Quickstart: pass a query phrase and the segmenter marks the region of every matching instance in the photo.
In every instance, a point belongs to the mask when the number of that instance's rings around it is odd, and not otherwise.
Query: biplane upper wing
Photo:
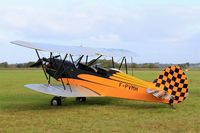
[[[25,86],[25,87],[35,91],[51,95],[65,97],[97,97],[101,96],[101,95],[91,90],[84,87],[78,86],[73,86],[65,85],[65,90],[63,89],[63,85],[57,85],[41,84],[28,84],[26,85]]]
[[[98,48],[94,48],[79,46],[72,46],[56,45],[48,44],[38,43],[34,43],[22,41],[13,41],[10,43],[17,45],[29,48],[34,49],[41,51],[45,51],[57,53],[68,53],[74,55],[102,55],[112,57],[124,57],[122,56],[131,57],[136,56],[136,54],[131,51],[122,49],[112,49]]]
[[[109,49],[103,48],[99,48],[96,50],[100,53],[99,54],[111,57],[120,57],[118,56],[123,57],[125,56],[126,57],[135,57],[139,56],[135,53],[131,51],[123,49]]]

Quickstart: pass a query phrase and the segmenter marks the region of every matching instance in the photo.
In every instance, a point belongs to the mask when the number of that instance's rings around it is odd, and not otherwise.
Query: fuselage
[[[147,101],[158,102],[163,102],[167,103],[168,101],[163,99],[159,99],[151,95],[146,92],[147,88],[156,89],[160,89],[155,87],[155,84],[151,82],[147,82],[134,77],[128,75],[119,70],[111,68],[108,69],[101,66],[89,66],[86,64],[78,63],[80,64],[75,64],[68,61],[64,61],[59,59],[54,59],[51,63],[46,66],[46,70],[48,74],[49,74],[57,80],[62,79],[64,83],[77,86],[81,86],[95,92],[96,93],[102,96],[116,97],[119,98],[131,99]]]

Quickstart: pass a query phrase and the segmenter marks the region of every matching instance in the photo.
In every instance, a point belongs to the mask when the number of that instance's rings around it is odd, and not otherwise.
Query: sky
[[[28,49],[10,44],[11,41],[18,40],[22,40],[32,42],[49,43],[57,45],[70,45],[79,44],[83,46],[98,48],[111,48],[128,49],[138,54],[139,56],[133,58],[136,63],[154,62],[179,64],[187,62],[194,63],[200,62],[199,44],[200,38],[200,1],[196,0],[114,0],[55,0],[5,0],[7,1],[0,0],[0,62],[17,63],[32,61],[36,61],[37,57],[34,50]]]

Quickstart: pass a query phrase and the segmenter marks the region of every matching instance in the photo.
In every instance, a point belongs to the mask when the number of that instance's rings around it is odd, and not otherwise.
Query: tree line
[[[0,63],[0,68],[28,68],[33,64],[36,62],[30,62],[32,61],[25,63],[8,64],[9,63],[5,62]]]
[[[174,65],[172,64],[168,64],[152,63],[143,63],[139,64],[135,63],[127,63],[128,68],[165,68],[171,65]],[[24,63],[9,64],[6,62],[4,62],[0,63],[0,68],[29,68],[31,65],[35,63],[36,62],[31,61],[30,62]],[[105,67],[109,68],[113,67],[112,61],[111,60],[101,59],[103,60],[98,60],[97,64],[100,64]],[[190,63],[186,62],[188,63],[178,64],[174,64],[180,66],[182,68],[188,68],[190,67]],[[120,63],[115,63],[114,65],[117,69],[120,65]],[[123,67],[125,67],[124,63],[122,66]]]

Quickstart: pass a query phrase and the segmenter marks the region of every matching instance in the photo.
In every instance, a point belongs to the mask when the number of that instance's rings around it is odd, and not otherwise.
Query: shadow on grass
[[[41,99],[25,102],[27,101],[10,102],[6,104],[1,105],[0,108],[1,109],[7,111],[15,111],[13,112],[32,110],[46,110],[57,109],[57,110],[61,109],[65,109],[70,108],[70,109],[77,108],[89,108],[93,106],[98,107],[103,107],[101,106],[110,107],[122,108],[141,109],[156,109],[167,108],[167,105],[165,104],[154,103],[138,101],[121,99],[105,97],[101,98],[87,98],[87,101],[82,103],[79,103],[75,101],[75,98],[68,98],[63,102],[62,106],[50,106],[50,100],[52,99]]]
[[[164,104],[155,103],[139,101],[134,100],[130,100],[115,98],[103,97],[105,98],[88,98],[88,100],[87,101],[83,103],[79,103],[72,101],[64,103],[64,106],[72,106],[70,107],[77,106],[95,106],[93,105],[98,106],[110,106],[123,107],[137,109],[144,109],[161,108],[166,108],[166,105]]]

